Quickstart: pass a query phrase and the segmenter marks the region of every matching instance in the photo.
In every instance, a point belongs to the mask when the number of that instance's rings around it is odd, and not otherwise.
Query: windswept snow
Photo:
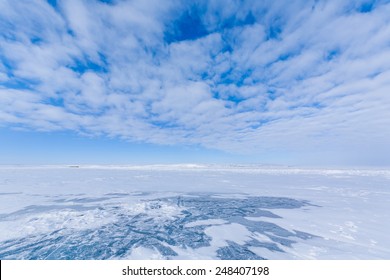
[[[246,165],[159,165],[137,166],[4,166],[0,167],[0,259],[390,259],[390,169],[310,169],[283,167]]]

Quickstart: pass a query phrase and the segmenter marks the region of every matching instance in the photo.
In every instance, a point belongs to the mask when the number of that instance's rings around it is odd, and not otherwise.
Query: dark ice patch
[[[271,251],[283,252],[283,247],[290,247],[299,240],[304,240],[317,237],[312,234],[300,231],[291,231],[269,221],[251,220],[247,217],[262,217],[278,219],[282,218],[272,212],[272,209],[294,209],[310,206],[309,202],[305,201],[282,197],[274,197],[248,196],[239,198],[229,197],[217,197],[213,194],[206,194],[202,193],[144,200],[144,212],[132,215],[123,205],[101,205],[99,209],[115,218],[114,222],[91,229],[84,230],[68,229],[64,222],[64,228],[44,234],[37,234],[5,241],[0,244],[0,259],[119,259],[128,257],[134,249],[141,247],[158,251],[164,258],[168,259],[179,256],[174,248],[184,249],[188,248],[195,249],[210,246],[211,237],[204,232],[207,228],[219,225],[199,225],[187,226],[188,224],[211,219],[225,220],[227,224],[239,224],[245,227],[251,234],[247,240],[242,245],[227,239],[227,245],[217,249],[216,256],[221,259],[265,259],[251,250],[251,248],[258,247],[266,248]],[[76,205],[64,205],[30,206],[11,214],[8,218],[20,215],[30,215],[50,211],[56,211],[68,208],[82,212],[94,207],[84,207],[82,203],[104,201],[90,198],[75,198]],[[270,241],[264,242],[256,239],[259,234],[267,236]],[[163,210],[176,208],[172,216],[167,215]],[[111,196],[118,195],[112,192]]]

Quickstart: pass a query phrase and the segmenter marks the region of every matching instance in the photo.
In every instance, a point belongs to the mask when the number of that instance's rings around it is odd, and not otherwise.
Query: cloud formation
[[[390,38],[390,5],[389,1],[258,1],[171,1],[23,0],[17,1],[5,0],[0,2],[0,125],[46,131],[69,130],[84,134],[123,138],[130,141],[172,145],[196,145],[236,153],[264,155],[282,153],[295,157],[301,155],[316,157],[346,157],[350,162],[361,157],[374,161],[381,161],[390,156]]]

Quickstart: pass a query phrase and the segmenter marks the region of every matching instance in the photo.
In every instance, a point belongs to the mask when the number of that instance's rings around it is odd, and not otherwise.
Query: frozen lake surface
[[[150,166],[4,166],[0,167],[0,259],[390,259],[390,170],[366,169],[305,169],[282,167],[198,165],[154,165]]]

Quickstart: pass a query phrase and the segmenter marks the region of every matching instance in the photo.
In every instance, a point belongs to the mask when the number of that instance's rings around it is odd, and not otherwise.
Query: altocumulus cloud
[[[0,0],[0,125],[13,128],[20,127],[41,131],[76,131],[83,134],[122,138],[130,141],[174,145],[196,145],[236,153],[249,154],[282,153],[309,158],[336,157],[352,162],[388,161],[390,137],[390,1],[216,1],[136,1],[116,0],[108,1],[86,0]]]

